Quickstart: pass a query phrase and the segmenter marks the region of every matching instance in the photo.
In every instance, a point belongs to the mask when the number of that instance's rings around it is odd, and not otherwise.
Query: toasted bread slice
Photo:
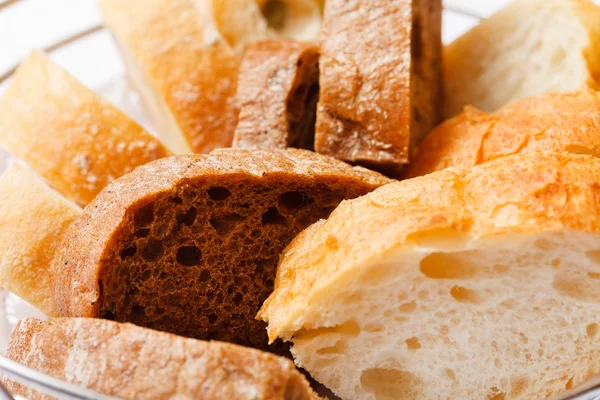
[[[249,48],[242,63],[237,94],[237,100],[240,106],[239,122],[235,132],[233,147],[248,148],[277,148],[284,149],[288,147],[314,149],[314,133],[316,114],[316,106],[319,90],[318,45],[292,41],[278,40],[259,42]]]
[[[0,286],[16,294],[49,316],[56,316],[50,291],[51,281],[50,265],[64,233],[68,227],[81,213],[81,209],[50,189],[40,177],[26,167],[12,163],[0,178]]]
[[[254,320],[257,311],[272,289],[279,254],[297,233],[330,213],[342,200],[361,196],[390,181],[379,174],[304,150],[260,150],[222,149],[206,155],[172,157],[151,163],[116,181],[104,191],[85,209],[82,217],[72,225],[53,264],[56,269],[55,304],[62,316],[99,317],[137,324],[194,338],[222,340],[269,350],[264,323]]]
[[[315,148],[318,152],[395,175],[408,163],[411,148],[438,123],[441,101],[441,0],[390,0],[384,1],[328,0],[325,5],[320,64],[320,89],[315,137]]]
[[[505,8],[488,18],[446,47],[444,51],[444,90],[445,94],[444,117],[448,118],[458,115],[465,105],[472,105],[486,112],[493,112],[520,99],[545,93],[574,91],[587,84],[598,89],[600,77],[600,7],[589,0],[516,0]]]
[[[299,235],[282,254],[274,290],[258,315],[267,322],[271,340],[280,337],[293,340],[292,352],[298,365],[343,398],[364,399],[546,399],[599,372],[600,293],[597,289],[600,269],[600,158],[564,153],[529,153],[499,159],[470,169],[447,170],[385,186],[368,195],[341,204],[328,220],[314,225]]]
[[[4,146],[15,156],[25,161],[55,188],[69,199],[81,205],[89,203],[107,184],[138,166],[171,154],[162,143],[108,102],[76,80],[42,53],[34,51],[19,67],[5,92],[0,99],[0,145]]]
[[[421,143],[412,162],[406,172],[406,177],[414,177],[451,167],[459,168],[470,167],[495,159],[524,152],[565,151],[600,156],[600,92],[586,88],[578,91],[561,94],[546,94],[521,100],[504,108],[493,114],[488,114],[473,107],[466,107],[460,115],[441,124]]]
[[[307,381],[289,360],[256,350],[220,342],[208,342],[188,339],[127,324],[121,324],[106,320],[78,318],[60,318],[47,322],[31,318],[20,321],[13,332],[7,351],[8,357],[24,365],[59,379],[109,395],[125,399],[223,399],[240,400],[255,399],[310,400],[314,395]],[[53,399],[11,381],[5,381],[9,387],[30,400]]]

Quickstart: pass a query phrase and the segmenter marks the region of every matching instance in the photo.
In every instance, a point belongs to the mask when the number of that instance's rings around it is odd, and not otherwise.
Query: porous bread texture
[[[411,148],[440,121],[438,114],[441,107],[441,0],[436,0],[328,0],[325,4],[323,28],[321,35],[320,88],[315,136],[315,151],[397,176],[404,164],[408,163]]]
[[[443,115],[447,119],[460,113],[465,105],[472,105],[487,112],[492,112],[519,99],[544,93],[573,91],[587,84],[597,88],[600,75],[600,8],[590,0],[517,0],[488,18],[446,47],[443,53],[444,91],[445,97]]]
[[[312,150],[314,146],[314,134],[319,86],[319,47],[313,43],[284,40],[261,41],[249,47],[242,62],[236,97],[240,108],[239,118],[234,137],[233,147],[244,148],[302,148]]]
[[[29,318],[18,323],[11,337],[7,352],[7,357],[26,366],[59,379],[109,395],[125,399],[225,399],[240,400],[255,399],[310,400],[314,395],[307,381],[289,360],[252,349],[220,342],[208,342],[188,339],[127,324],[121,324],[105,320],[81,318],[60,318],[47,322]],[[54,399],[5,378],[6,385],[31,400]]]
[[[15,156],[23,160],[67,198],[83,206],[87,204],[111,181],[131,171],[137,166],[172,154],[161,142],[103,98],[86,87],[53,62],[43,52],[33,51],[17,69],[10,83],[0,99],[0,145],[6,148]]]
[[[260,150],[222,149],[206,155],[172,157],[145,165],[110,185],[88,206],[66,234],[62,248],[52,264],[55,269],[54,301],[61,316],[98,317],[136,324],[195,338],[222,340],[279,352],[285,351],[283,347],[269,347],[264,324],[253,317],[272,290],[279,254],[298,232],[322,218],[326,218],[341,200],[361,196],[390,181],[379,174],[304,150]]]
[[[419,146],[413,160],[405,172],[405,177],[411,178],[451,167],[458,168],[471,167],[492,160],[507,156],[531,151],[542,152],[552,151],[557,152],[563,151],[600,156],[600,93],[593,89],[585,88],[574,92],[555,94],[545,94],[520,100],[492,114],[488,114],[474,107],[467,106],[461,114],[439,125]]]
[[[320,16],[317,4],[311,0],[278,2],[285,5],[286,17],[280,30],[268,28],[268,20],[263,16],[256,0],[151,0],[142,2],[135,0],[97,0],[105,22],[114,35],[133,82],[141,93],[149,115],[155,115],[155,123],[163,139],[175,153],[208,152],[214,149],[231,145],[239,111],[234,98],[236,90],[240,61],[247,44],[255,40],[289,35],[308,39],[317,37],[320,27]]]
[[[499,159],[470,169],[447,170],[385,186],[368,195],[341,204],[327,221],[317,223],[300,234],[281,255],[274,291],[260,311],[259,317],[268,323],[269,338],[292,339],[295,362],[344,399],[543,399],[561,392],[600,372],[599,359],[600,297],[597,290],[600,273],[600,160],[589,155],[528,153]]]
[[[68,227],[81,213],[81,209],[50,189],[40,177],[26,167],[12,163],[0,178],[0,286],[16,294],[47,315],[52,316],[56,315],[51,296],[51,272],[50,265],[64,233]]]

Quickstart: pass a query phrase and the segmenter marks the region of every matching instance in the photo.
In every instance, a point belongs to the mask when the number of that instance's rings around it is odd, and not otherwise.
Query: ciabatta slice
[[[531,153],[502,158],[470,169],[447,170],[383,187],[366,196],[340,204],[328,220],[314,225],[298,236],[282,254],[274,290],[258,315],[267,322],[270,339],[280,337],[293,340],[292,352],[298,364],[344,399],[463,399],[546,399],[600,372],[600,290],[600,159],[588,155]]]

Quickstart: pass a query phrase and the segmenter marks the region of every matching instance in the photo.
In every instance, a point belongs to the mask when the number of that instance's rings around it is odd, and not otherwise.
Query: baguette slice
[[[277,148],[284,149],[288,147],[311,149],[314,147],[314,131],[316,115],[316,106],[319,91],[318,46],[310,43],[279,40],[259,42],[249,48],[242,63],[237,94],[240,111],[238,125],[235,132],[233,147],[248,148]]]
[[[441,104],[441,0],[390,0],[386,1],[328,0],[325,5],[320,64],[320,90],[315,137],[315,150],[320,153],[396,175],[409,159],[410,149],[439,122],[438,114]]]
[[[43,180],[32,171],[18,164],[12,163],[0,178],[0,286],[16,294],[49,316],[55,316],[50,289],[51,276],[50,265],[64,233],[68,227],[81,213],[81,209],[50,189]]]
[[[115,37],[132,79],[143,96],[151,115],[157,115],[157,125],[165,142],[177,153],[208,152],[216,148],[230,146],[237,122],[238,110],[234,98],[239,70],[239,64],[245,47],[250,42],[280,35],[271,29],[254,0],[151,0],[147,1],[127,0],[98,0],[99,5],[106,24]],[[282,4],[303,4],[314,11],[307,18],[305,24],[290,32],[282,28],[281,34],[317,36],[320,25],[318,7],[313,1],[301,0],[294,1],[288,0]],[[290,25],[300,20],[290,17],[283,22]],[[285,10],[296,12],[291,6]]]
[[[519,153],[535,151],[540,152],[552,151],[557,152],[565,151],[600,156],[600,93],[588,88],[582,90],[561,94],[546,94],[521,100],[503,108],[494,114],[489,114],[468,105],[460,115],[441,124],[421,143],[411,164],[406,172],[406,177],[414,177],[451,167],[459,168],[470,167],[495,159]]]
[[[268,324],[269,337],[291,339],[296,363],[344,399],[546,399],[600,372],[600,301],[600,158],[564,153],[529,153],[496,160],[470,169],[447,170],[385,186],[364,197],[342,203],[327,221],[317,223],[299,235],[281,257],[274,291],[258,314]]]
[[[101,97],[86,87],[53,62],[43,53],[34,51],[19,67],[7,89],[0,99],[0,145],[4,146],[15,156],[25,161],[54,187],[69,199],[81,205],[86,205],[111,181],[132,170],[137,166],[172,154],[159,141]]]
[[[486,112],[493,112],[520,99],[545,93],[566,92],[578,89],[586,84],[598,88],[600,79],[600,8],[590,0],[516,0],[444,48],[444,86],[445,92],[444,117],[449,118],[458,115],[465,105],[472,105]]]
[[[53,297],[61,316],[98,317],[136,324],[199,339],[216,339],[279,352],[287,348],[269,348],[264,324],[253,318],[272,289],[279,254],[297,233],[330,213],[344,199],[361,196],[390,181],[379,174],[304,150],[260,150],[222,149],[206,155],[172,157],[149,164],[114,182],[85,209],[82,217],[72,225],[53,264],[57,271]]]
[[[59,379],[103,393],[125,399],[229,399],[234,400],[265,399],[300,400],[314,398],[308,382],[289,360],[256,350],[219,342],[208,342],[182,338],[174,335],[105,320],[76,318],[61,318],[46,322],[30,318],[19,322],[12,335],[7,352],[8,358]],[[10,381],[5,381],[11,389],[31,400],[52,398]]]

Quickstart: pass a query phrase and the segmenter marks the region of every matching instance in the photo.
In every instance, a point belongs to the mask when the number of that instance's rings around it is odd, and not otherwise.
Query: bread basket
[[[35,31],[47,39],[41,40],[34,39],[35,47],[40,47],[85,84],[104,96],[151,131],[152,127],[141,108],[138,95],[134,92],[125,76],[125,69],[108,33],[101,25],[99,17],[85,8],[94,8],[94,1],[71,0],[62,2],[67,6],[71,5],[75,11],[68,16],[77,22],[62,30],[67,33],[58,35],[54,32],[43,31],[49,24]],[[26,385],[59,398],[82,399],[107,399],[110,398],[60,381],[24,367],[0,356],[0,370],[7,376]],[[0,289],[0,349],[3,354],[13,327],[18,320],[26,316],[44,317],[38,311],[10,293]],[[482,17],[479,13],[471,11],[459,0],[445,2],[443,40],[449,41],[476,24]],[[0,0],[0,29],[2,25],[2,18],[17,20],[23,25],[34,24],[35,18],[46,15],[50,8],[46,1],[38,1]],[[564,395],[561,399],[600,399],[600,378]],[[21,58],[28,52],[30,48],[23,48],[16,57],[5,58],[0,65],[0,94]],[[10,155],[0,150],[0,174],[4,169]],[[10,394],[0,390],[0,398],[11,398]],[[62,8],[53,4],[54,11]]]

